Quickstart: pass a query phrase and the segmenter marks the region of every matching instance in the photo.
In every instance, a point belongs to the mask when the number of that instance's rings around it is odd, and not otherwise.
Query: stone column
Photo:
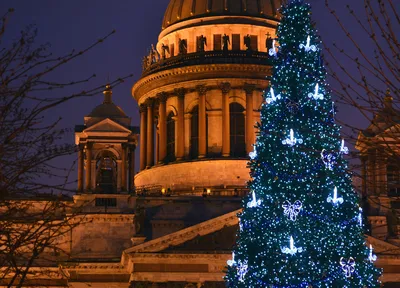
[[[160,93],[156,96],[158,96],[159,102],[159,154],[159,162],[163,162],[165,160],[167,153],[167,130],[166,109],[166,103],[168,95],[165,93]]]
[[[92,156],[91,167],[92,167],[91,178],[91,189],[94,193],[96,189],[96,180],[98,171],[96,166],[97,162],[95,158],[94,160]]]
[[[369,195],[375,195],[377,194],[376,179],[376,165],[375,167],[376,161],[376,153],[375,149],[369,149],[368,151],[367,178],[368,182],[367,184],[369,192]]]
[[[147,109],[146,105],[142,104],[141,106],[140,104],[140,169],[141,171],[145,169],[146,167],[146,160],[147,132]]]
[[[125,191],[127,190],[126,187],[127,177],[126,179],[127,169],[126,165],[127,159],[127,151],[126,146],[125,144],[121,144],[122,151],[121,156],[121,172],[119,176],[121,177],[121,191]]]
[[[362,191],[362,196],[367,196],[367,187],[366,180],[367,182],[366,165],[366,158],[365,156],[361,156],[361,173],[362,185],[361,187]]]
[[[77,189],[78,193],[82,193],[83,191],[84,170],[84,157],[83,148],[80,144],[78,147],[78,178]]]
[[[134,185],[135,167],[135,155],[136,145],[132,145],[128,148],[130,148],[130,157],[129,162],[130,160],[129,171],[129,189],[130,191],[134,191],[135,183]]]
[[[147,154],[146,161],[146,168],[149,168],[154,165],[154,124],[153,109],[153,105],[154,103],[153,99],[148,99],[147,102],[147,146],[146,150]]]
[[[200,85],[196,87],[196,88],[199,98],[199,115],[199,121],[198,125],[199,129],[199,145],[198,158],[202,158],[206,157],[207,152],[206,141],[207,136],[206,129],[206,95],[207,87],[204,85]]]
[[[222,94],[222,156],[225,157],[229,157],[230,155],[230,122],[229,101],[229,93],[231,89],[231,86],[229,82],[225,82],[220,84],[220,86]]]
[[[155,131],[156,129],[155,136],[155,149],[154,160],[154,164],[160,163],[159,162],[159,129],[158,124],[157,122],[159,121],[156,121],[155,126]]]
[[[121,192],[122,176],[121,178],[122,165],[122,161],[120,160],[115,161],[117,162],[117,191],[120,192]]]
[[[186,92],[184,88],[178,88],[180,89],[175,89],[175,94],[176,94],[178,98],[177,113],[178,113],[177,118],[178,123],[177,124],[177,151],[176,160],[180,160],[184,158],[185,135],[184,122],[184,100],[185,92]]]
[[[385,152],[382,150],[377,150],[377,160],[376,164],[377,174],[377,181],[378,191],[379,195],[387,195],[388,190],[387,189],[387,157],[385,156]]]
[[[254,129],[254,118],[253,97],[253,93],[255,89],[255,85],[245,83],[244,88],[246,95],[246,121],[245,119],[246,125],[245,129],[246,153],[248,154],[253,151],[254,137],[255,136]]]
[[[92,171],[92,145],[94,144],[90,143],[87,143],[86,146],[86,172],[85,181],[86,179],[85,185],[85,189],[86,191],[90,191],[91,189]]]

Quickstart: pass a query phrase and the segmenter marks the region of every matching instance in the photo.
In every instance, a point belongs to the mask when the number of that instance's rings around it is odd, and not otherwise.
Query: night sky
[[[61,82],[83,79],[95,73],[97,77],[90,83],[86,84],[87,88],[106,83],[108,78],[113,79],[131,74],[134,76],[113,90],[113,101],[123,109],[132,119],[132,125],[139,125],[139,116],[138,107],[130,92],[131,87],[141,74],[141,65],[142,57],[147,54],[148,49],[152,43],[156,44],[161,28],[161,22],[169,0],[120,0],[116,1],[94,0],[79,0],[59,1],[43,0],[39,1],[1,0],[0,9],[2,15],[11,7],[15,9],[9,20],[6,37],[15,39],[27,25],[34,24],[38,30],[37,44],[51,43],[51,52],[55,55],[63,55],[74,49],[82,49],[115,29],[116,33],[105,42],[86,55],[65,66],[54,74],[53,78]],[[313,19],[325,44],[329,46],[334,41],[340,43],[346,48],[346,39],[339,29],[334,19],[325,7],[325,0],[309,0],[313,8]],[[72,128],[77,124],[83,124],[83,117],[88,114],[97,105],[103,101],[103,94],[90,98],[84,98],[70,102],[59,109],[52,111],[54,117],[63,116],[62,126]],[[352,25],[354,32],[358,33],[353,22],[346,18],[345,4],[349,2],[360,2],[359,6],[363,1],[354,1],[336,0],[331,2],[342,16],[345,25]],[[354,121],[365,127],[368,123],[352,118],[346,118],[348,108],[342,107],[339,116],[345,121]],[[66,135],[65,142],[74,143],[74,137],[72,132]],[[62,92],[66,94],[82,89],[81,85],[77,90],[67,88]],[[137,161],[140,156],[137,149]]]

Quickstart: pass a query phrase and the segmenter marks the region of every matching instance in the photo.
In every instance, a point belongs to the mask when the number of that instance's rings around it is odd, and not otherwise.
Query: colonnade
[[[362,193],[365,195],[387,195],[388,191],[388,181],[387,177],[388,173],[388,160],[387,156],[385,152],[378,149],[369,149],[365,154],[361,155],[361,167],[362,189]]]
[[[176,145],[176,160],[182,160],[185,156],[185,95],[188,89],[182,88],[178,88],[170,93],[162,92],[157,94],[156,97],[148,98],[140,107],[140,171],[149,168],[156,164],[154,155],[157,153],[157,159],[160,164],[167,156],[167,109],[166,104],[168,97],[177,97],[176,132],[176,137],[175,141]],[[207,156],[207,131],[206,98],[208,91],[216,88],[203,85],[199,85],[195,87],[198,98],[199,113],[198,128],[199,133],[198,158],[203,158]],[[218,86],[222,100],[222,157],[230,157],[230,117],[229,94],[232,89],[230,82],[223,82]],[[255,140],[254,126],[255,122],[254,118],[253,95],[256,90],[255,85],[250,84],[246,84],[240,88],[245,91],[246,97],[246,118],[245,130],[246,152],[249,153],[253,150],[252,146]],[[158,137],[156,137],[156,145],[154,142],[155,128],[155,105],[158,105]]]
[[[93,154],[102,150],[100,149],[93,149],[93,143],[88,143],[79,145],[78,156],[78,192],[89,191],[94,191],[96,188],[96,164],[99,159],[93,159]],[[117,165],[117,191],[126,191],[134,189],[134,180],[133,182],[135,166],[135,152],[136,146],[122,143],[120,147],[120,159],[116,159]],[[84,163],[86,157],[86,166],[84,169],[85,163]]]

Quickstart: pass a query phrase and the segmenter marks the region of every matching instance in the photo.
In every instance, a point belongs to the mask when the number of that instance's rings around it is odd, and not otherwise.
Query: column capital
[[[150,98],[146,99],[145,103],[147,107],[148,108],[154,107],[153,106],[155,102],[153,98]]]
[[[255,84],[251,84],[245,83],[243,87],[244,92],[245,90],[246,95],[251,94],[252,94],[255,89],[256,91],[256,86]]]
[[[85,146],[86,149],[92,149],[93,146],[93,142],[87,142]]]
[[[223,94],[226,94],[230,92],[231,88],[231,84],[228,82],[221,82],[219,86],[222,91]]]
[[[174,89],[174,94],[177,95],[178,98],[184,98],[184,97],[186,93],[186,89],[182,87],[183,88],[178,88]]]
[[[157,93],[157,97],[160,103],[164,103],[166,102],[168,98],[168,94],[165,92],[159,92],[161,93]]]
[[[139,108],[140,113],[146,112],[147,111],[147,107],[146,104],[141,104],[140,103]]]
[[[203,84],[204,85],[197,85],[196,87],[196,91],[197,91],[199,95],[205,95],[208,90],[208,87],[207,86]]]

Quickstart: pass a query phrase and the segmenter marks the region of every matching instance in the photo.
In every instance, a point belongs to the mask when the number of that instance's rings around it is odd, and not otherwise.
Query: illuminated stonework
[[[278,20],[277,9],[280,5],[280,1],[242,1],[238,4],[233,1],[188,1],[171,1],[164,18],[163,27],[157,44],[152,47],[150,54],[143,59],[143,75],[132,88],[132,95],[139,105],[141,114],[140,159],[140,172],[134,177],[138,191],[151,187],[171,188],[172,193],[184,190],[193,186],[199,189],[207,187],[214,191],[231,187],[244,187],[249,178],[246,166],[248,155],[253,149],[252,145],[255,141],[255,124],[259,119],[259,113],[263,100],[263,92],[268,86],[271,59],[268,53]],[[186,174],[178,173],[181,177],[166,179],[161,174],[174,175],[175,171],[187,170],[187,162],[193,163]],[[209,163],[216,160],[204,174],[196,174],[201,171],[194,162],[199,162],[198,166],[204,166],[203,161]],[[231,160],[236,169],[228,170],[219,165]],[[219,169],[224,172],[224,176],[220,177]],[[200,175],[206,179],[202,184]],[[147,177],[150,173],[154,178]]]

